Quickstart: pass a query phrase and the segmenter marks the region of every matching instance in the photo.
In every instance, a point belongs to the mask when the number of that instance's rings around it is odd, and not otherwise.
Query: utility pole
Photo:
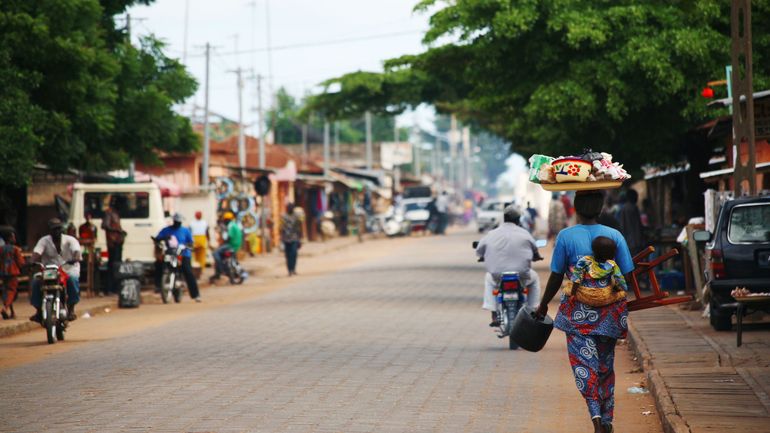
[[[324,164],[323,162],[324,177],[327,177],[329,175],[330,153],[330,122],[325,119],[324,124],[323,150],[323,154]]]
[[[372,170],[373,163],[372,159],[372,116],[370,111],[366,111],[365,116],[366,142],[366,170]]]
[[[450,154],[449,169],[449,175],[450,183],[453,187],[457,187],[457,183],[456,168],[457,168],[456,159],[458,136],[457,123],[456,114],[451,114],[450,124],[449,149]]]
[[[183,50],[182,63],[186,66],[188,39],[189,15],[189,0],[185,0],[184,26],[183,39]]]
[[[303,155],[305,159],[309,159],[308,137],[308,124],[306,121],[302,126],[302,143]]]
[[[442,169],[441,152],[441,142],[438,129],[436,129],[436,133],[434,139],[433,160],[433,173],[435,177],[443,177]]]
[[[400,165],[397,160],[394,166],[394,196],[400,191],[400,187],[401,173]],[[393,118],[394,126],[393,124],[394,142],[398,150],[399,142],[400,144],[400,139],[398,127],[395,115]]]
[[[470,187],[470,147],[471,140],[470,127],[467,126],[463,128],[463,156],[462,160],[463,168],[463,182],[462,189],[467,191]]]
[[[258,123],[259,145],[259,169],[265,169],[266,163],[265,133],[264,130],[265,123],[262,99],[262,76],[258,74],[256,78],[257,84],[258,110],[258,116],[259,120]]]
[[[125,18],[126,22],[126,31],[128,39],[129,44],[131,44],[131,32],[132,28],[131,26],[132,20],[131,15],[127,13]],[[128,173],[128,177],[131,182],[133,182],[135,177],[135,162],[133,159],[129,162]],[[133,18],[133,20],[140,21],[140,22],[145,20],[145,18]]]
[[[335,120],[334,125],[334,159],[336,163],[340,163],[340,153],[339,130],[339,122]]]
[[[245,152],[245,139],[243,127],[242,93],[243,89],[243,70],[239,66],[236,70],[230,72],[236,73],[237,79],[238,103],[238,123],[239,127],[238,142],[238,148],[239,164],[242,180],[245,176],[246,155]]]
[[[411,134],[414,139],[414,174],[418,181],[421,177],[421,144],[422,140],[418,131],[417,124],[415,123],[412,128],[412,134]]]
[[[755,124],[754,117],[753,80],[751,17],[751,0],[733,0],[731,8],[731,50],[732,72],[731,87],[732,85],[733,131],[734,167],[734,190],[736,196],[753,195],[757,194],[756,172]],[[746,155],[745,161],[743,155]]]
[[[209,110],[209,98],[210,60],[210,45],[207,41],[205,48],[205,55],[204,106],[204,132],[203,155],[203,160],[201,186],[208,192],[210,182],[209,177],[210,153],[210,133]]]

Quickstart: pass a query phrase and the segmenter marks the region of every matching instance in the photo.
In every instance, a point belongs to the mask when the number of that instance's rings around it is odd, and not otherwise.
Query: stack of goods
[[[545,184],[550,184],[574,182],[620,182],[630,179],[630,175],[623,169],[623,165],[612,161],[612,155],[605,153],[593,152],[588,150],[584,155],[554,158],[544,155],[533,154],[529,161],[530,165],[529,180],[534,183]]]
[[[741,288],[737,287],[731,291],[731,296],[734,298],[740,298],[763,297],[770,297],[770,292],[759,293],[755,293],[751,292],[745,287]]]

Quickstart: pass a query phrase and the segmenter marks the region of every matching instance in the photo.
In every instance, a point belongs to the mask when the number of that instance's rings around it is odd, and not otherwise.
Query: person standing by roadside
[[[302,233],[299,221],[294,212],[294,204],[288,203],[286,206],[286,213],[282,216],[280,232],[281,238],[284,248],[288,273],[288,276],[297,275],[296,268],[298,252],[301,246],[301,235]]]
[[[627,336],[627,304],[625,298],[604,306],[591,306],[577,300],[575,296],[563,294],[553,326],[566,333],[568,354],[578,390],[584,398],[596,433],[613,433],[612,423],[614,414],[614,358],[616,341]],[[551,272],[544,295],[536,312],[537,316],[541,318],[547,314],[548,304],[558,291],[567,273],[572,273],[581,258],[593,255],[592,242],[599,237],[607,237],[616,244],[614,260],[626,280],[634,268],[632,258],[622,234],[616,230],[597,223],[603,204],[603,194],[598,191],[578,192],[575,198],[575,207],[577,215],[577,225],[563,230],[558,234],[552,257]]]
[[[95,242],[97,238],[98,232],[97,227],[91,222],[92,216],[88,211],[85,215],[85,222],[79,226],[78,231],[78,236],[81,243],[86,242]]]
[[[448,216],[449,208],[449,197],[447,191],[443,191],[440,196],[436,200],[436,210],[438,214],[437,234],[445,234],[446,228],[447,228],[449,215]]]
[[[559,193],[552,193],[552,199],[549,205],[548,225],[549,231],[549,238],[555,238],[559,232],[567,226],[567,215],[563,203],[561,202]]]
[[[618,219],[620,230],[625,238],[632,255],[638,254],[644,247],[644,240],[642,230],[642,222],[639,208],[637,204],[638,198],[638,193],[633,189],[629,189],[625,195],[625,202],[620,209]]]
[[[0,279],[2,279],[3,291],[3,304],[0,313],[4,320],[16,318],[13,305],[17,292],[19,283],[18,278],[26,264],[22,254],[22,250],[16,244],[16,237],[14,231],[10,230],[0,235],[4,241],[4,245],[0,246]]]
[[[190,224],[190,228],[193,238],[193,255],[195,262],[202,268],[200,269],[205,271],[208,246],[210,240],[208,222],[204,220],[201,211],[197,211],[195,214],[195,220]]]
[[[111,293],[118,293],[117,281],[114,276],[116,264],[122,261],[122,250],[125,239],[126,232],[122,229],[119,212],[119,201],[117,196],[112,196],[109,202],[109,206],[104,215],[102,223],[102,228],[106,233],[106,241],[108,252],[107,283],[104,289],[104,294],[107,295]]]

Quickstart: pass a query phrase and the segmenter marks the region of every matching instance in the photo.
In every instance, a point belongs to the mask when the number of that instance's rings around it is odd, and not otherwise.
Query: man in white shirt
[[[48,221],[49,234],[41,238],[34,248],[30,263],[41,263],[45,265],[58,265],[68,274],[67,287],[67,300],[68,320],[72,321],[76,319],[74,308],[79,301],[79,281],[81,254],[80,245],[76,238],[63,234],[63,224],[57,217]],[[38,322],[42,320],[41,311],[42,297],[40,280],[33,280],[30,302],[36,309],[36,314],[29,319]]]
[[[529,232],[518,225],[520,214],[514,205],[509,205],[504,209],[503,218],[503,223],[483,237],[476,248],[476,253],[479,258],[483,258],[487,272],[485,276],[485,288],[482,308],[492,312],[493,321],[489,326],[498,326],[498,319],[496,315],[496,301],[492,291],[498,286],[500,277],[503,272],[518,272],[522,284],[528,288],[527,303],[534,308],[539,304],[540,286],[539,276],[531,267],[532,261],[541,260],[535,240]]]
[[[436,202],[436,210],[438,214],[437,234],[445,234],[445,231],[448,224],[449,198],[447,191],[443,191],[441,195],[437,197]]]

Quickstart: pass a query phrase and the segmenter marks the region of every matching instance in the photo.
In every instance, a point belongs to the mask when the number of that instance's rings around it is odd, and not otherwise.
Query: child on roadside
[[[604,236],[598,236],[591,243],[593,256],[582,256],[568,274],[570,279],[565,288],[567,295],[574,296],[580,302],[593,307],[602,307],[623,300],[626,296],[627,284],[623,275],[614,259],[617,247],[613,240]]]
[[[13,307],[13,303],[16,296],[19,282],[18,278],[25,264],[21,249],[16,244],[16,237],[14,231],[9,231],[1,234],[0,235],[6,243],[0,249],[0,280],[2,280],[2,298],[3,304],[0,313],[4,320],[15,318],[15,313]]]

